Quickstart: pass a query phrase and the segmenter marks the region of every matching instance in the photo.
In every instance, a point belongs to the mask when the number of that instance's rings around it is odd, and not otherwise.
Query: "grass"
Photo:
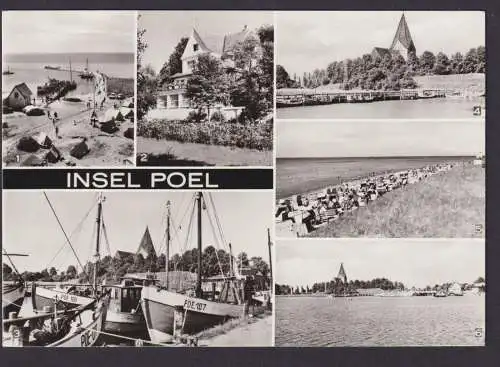
[[[137,135],[147,138],[153,138],[159,140],[164,140],[212,145],[216,145],[252,149],[263,151],[268,151],[272,150],[273,144],[273,126],[272,122],[257,124],[221,123],[197,123],[181,121],[159,120],[152,120],[148,121],[139,121],[137,125]]]
[[[383,237],[479,237],[484,238],[485,214],[485,172],[483,168],[469,165],[464,167],[457,167],[449,172],[433,176],[421,182],[390,192],[364,208],[348,213],[338,220],[309,234],[310,237],[356,237],[360,236]]]
[[[225,334],[230,331],[234,329],[248,325],[256,322],[268,316],[272,316],[272,312],[268,310],[263,309],[251,318],[249,317],[235,318],[231,319],[224,323],[202,331],[195,335],[199,339],[208,339],[213,338],[217,336]]]

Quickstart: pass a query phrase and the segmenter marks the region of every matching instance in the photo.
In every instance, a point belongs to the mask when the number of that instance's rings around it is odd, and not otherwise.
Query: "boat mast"
[[[102,204],[103,198],[102,193],[99,194],[98,203],[98,208],[96,222],[97,227],[96,244],[96,251],[94,255],[95,262],[94,266],[93,283],[94,290],[94,294],[97,294],[97,280],[98,264],[100,256],[100,236],[101,230],[102,208]]]
[[[230,276],[234,276],[235,274],[233,267],[233,258],[232,247],[231,243],[229,243],[230,257]]]
[[[69,58],[69,67],[70,75],[70,79],[71,83],[73,81],[72,76],[72,71],[71,62],[71,58]]]
[[[198,261],[197,280],[196,287],[195,291],[196,297],[201,298],[202,296],[201,279],[202,252],[202,199],[203,197],[201,192],[198,192],[196,200],[197,200],[198,220]]]
[[[272,287],[273,281],[272,283],[273,276],[272,265],[272,261],[271,246],[272,246],[270,234],[270,230],[268,227],[267,231],[268,237],[268,242],[269,260],[270,278],[270,288],[272,288]]]
[[[169,258],[170,238],[170,217],[171,213],[170,212],[170,208],[171,204],[170,201],[167,201],[167,216],[166,237],[166,247],[165,262],[166,282],[166,288],[168,291],[169,287]]]

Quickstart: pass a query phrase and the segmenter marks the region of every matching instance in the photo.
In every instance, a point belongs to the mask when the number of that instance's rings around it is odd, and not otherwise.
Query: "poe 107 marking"
[[[197,302],[193,300],[186,299],[184,303],[184,308],[191,310],[200,312],[204,311],[207,305],[208,304],[206,304],[202,302]]]

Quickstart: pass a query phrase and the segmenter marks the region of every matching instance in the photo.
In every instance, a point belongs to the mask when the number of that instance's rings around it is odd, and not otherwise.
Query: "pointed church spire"
[[[347,283],[347,276],[343,266],[343,263],[341,263],[341,264],[338,275],[336,276],[341,279],[342,279],[344,283]]]
[[[405,49],[408,52],[415,52],[415,46],[412,38],[410,32],[405,16],[404,11],[401,17],[393,40],[390,49],[392,51],[402,51],[401,48]]]
[[[147,255],[152,255],[156,256],[156,254],[152,239],[149,230],[148,226],[146,226],[146,229],[140,243],[139,247],[137,251],[137,254],[141,254],[145,257],[149,256]]]

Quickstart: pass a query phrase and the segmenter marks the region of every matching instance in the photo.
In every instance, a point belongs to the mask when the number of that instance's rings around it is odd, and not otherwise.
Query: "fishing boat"
[[[150,338],[154,343],[170,343],[178,334],[193,334],[233,318],[243,317],[245,312],[245,305],[249,300],[244,299],[244,294],[243,290],[245,279],[239,275],[234,266],[231,253],[231,269],[228,275],[221,274],[221,278],[216,281],[212,279],[207,279],[204,286],[202,278],[202,256],[198,256],[198,267],[196,284],[195,288],[182,291],[173,291],[169,285],[168,273],[168,267],[166,267],[166,285],[162,287],[148,286],[142,289],[141,302]],[[195,196],[195,202],[193,208],[196,208],[197,218],[197,246],[198,254],[202,254],[202,211],[207,208],[203,193],[199,192]],[[166,260],[169,260],[170,232],[170,204],[167,202]],[[215,216],[218,222],[213,201],[210,197]]]
[[[25,283],[11,258],[13,256],[29,256],[25,254],[17,254],[9,253],[3,248],[3,255],[7,258],[11,265],[15,275],[15,280],[2,282],[2,302],[3,318],[5,318],[12,312],[19,312],[24,300],[25,294]]]
[[[89,71],[88,64],[88,57],[86,60],[86,66],[84,70],[84,71],[79,74],[80,78],[90,80],[94,78],[94,74],[93,73]]]
[[[61,68],[61,66],[53,66],[48,65],[44,66],[44,69],[49,70],[60,70]]]
[[[143,285],[138,283],[138,278],[124,277],[121,283],[116,285],[107,285],[103,287],[110,291],[110,301],[108,311],[106,316],[105,331],[121,334],[136,334],[146,330],[146,325],[140,302]],[[145,282],[150,282],[150,279],[144,279]]]
[[[91,286],[83,290],[77,290],[76,286],[46,288],[35,284],[32,290],[33,315],[20,317],[15,313],[11,313],[8,318],[3,321],[4,329],[3,346],[36,346],[59,347],[90,347],[97,343],[106,320],[107,309],[109,304],[109,292],[97,287],[97,273],[98,269],[103,197],[99,195],[97,202],[97,233],[95,259],[93,270],[93,282]],[[43,193],[68,243],[74,251],[73,247],[47,195]]]
[[[3,75],[12,75],[15,73],[11,71],[9,66],[8,68],[7,66],[7,70],[3,71],[2,74]]]

